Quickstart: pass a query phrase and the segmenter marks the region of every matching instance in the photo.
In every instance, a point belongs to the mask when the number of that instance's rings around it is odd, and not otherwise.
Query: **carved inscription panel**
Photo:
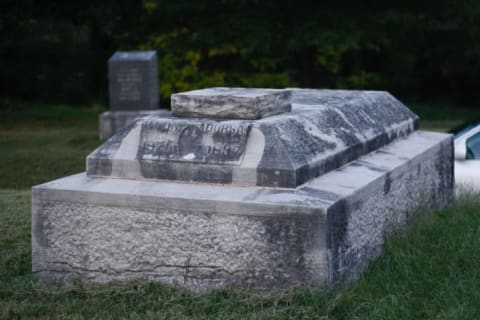
[[[225,164],[239,164],[243,156],[248,135],[251,125],[247,123],[232,122],[234,123],[208,121],[206,122],[159,120],[154,123],[145,123],[142,129],[140,143],[140,147],[137,156],[138,159],[149,160],[159,160],[202,163]]]
[[[141,99],[141,92],[140,88],[143,80],[142,75],[139,69],[134,67],[124,68],[120,69],[116,75],[116,81],[118,82],[119,88],[118,97],[119,101],[137,101]]]

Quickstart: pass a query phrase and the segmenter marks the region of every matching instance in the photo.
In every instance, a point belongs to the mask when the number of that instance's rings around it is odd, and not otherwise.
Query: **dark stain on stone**
[[[127,126],[119,132],[105,142],[97,149],[93,153],[87,157],[86,165],[86,169],[87,175],[108,176],[112,175],[112,162],[111,158],[120,147],[124,139],[137,124],[143,120],[139,119],[132,123]]]
[[[276,190],[264,189],[259,189],[255,190],[251,193],[247,195],[247,196],[242,199],[245,201],[254,201],[266,194],[270,194],[273,190],[274,191]]]
[[[384,195],[387,195],[390,191],[392,180],[390,174],[390,172],[388,172],[385,176],[384,186],[383,191],[384,191]]]
[[[395,154],[389,151],[383,150],[379,149],[381,150],[376,151],[377,154],[384,154],[389,155],[393,155]]]
[[[439,194],[444,195],[442,200],[445,204],[451,200],[453,196],[454,180],[454,167],[453,162],[454,157],[453,140],[451,136],[447,141],[442,142],[440,145],[440,155],[435,163],[435,168],[439,175]]]
[[[141,173],[144,178],[149,179],[175,180],[188,181],[194,181],[206,183],[227,184],[231,184],[233,177],[233,167],[227,166],[222,166],[220,167],[203,164],[193,163],[190,165],[180,164],[173,162],[164,162],[145,160],[139,161]]]
[[[311,196],[317,198],[331,202],[337,201],[337,200],[342,197],[340,195],[333,192],[306,187],[301,189],[301,191],[306,193]]]
[[[265,138],[265,145],[261,161],[257,167],[257,181],[256,185],[260,186],[283,187],[294,187],[294,175],[292,166],[290,160],[289,155],[287,154],[282,142],[279,138],[279,133],[277,128],[267,124],[261,124],[259,128]]]
[[[385,169],[377,166],[372,163],[366,161],[360,160],[359,160],[350,164],[351,166],[356,167],[364,167],[372,171],[383,173],[383,172],[388,171]]]
[[[305,250],[314,246],[319,246],[318,240],[314,237],[318,235],[319,221],[319,215],[300,215],[294,214],[281,218],[277,217],[273,218],[263,218],[262,221],[265,231],[266,243],[272,248],[271,252],[275,252],[275,255],[270,255],[271,260],[270,264],[275,266],[274,270],[278,270],[274,277],[281,281],[287,274],[290,282],[292,278],[303,284],[310,276],[306,272]]]
[[[327,209],[327,242],[329,273],[328,282],[331,287],[335,287],[342,281],[344,276],[340,270],[341,264],[342,253],[347,246],[346,239],[348,222],[347,207],[347,203],[345,199],[341,199]]]
[[[87,169],[86,171],[87,175],[92,176],[111,176],[112,172],[112,162],[110,159],[96,158],[87,158],[87,166],[86,164]]]
[[[32,227],[32,230],[33,236],[35,240],[38,245],[44,248],[48,248],[50,245],[47,237],[46,236],[46,232],[45,232],[47,220],[45,214],[48,210],[48,204],[41,204],[43,205],[39,205],[40,209],[36,211],[35,218],[35,222]]]

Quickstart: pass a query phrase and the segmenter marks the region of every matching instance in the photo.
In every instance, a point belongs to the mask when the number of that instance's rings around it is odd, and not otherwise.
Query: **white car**
[[[455,182],[457,186],[462,186],[471,189],[480,190],[480,121],[470,123],[466,124],[451,131],[450,132],[454,134],[454,155],[455,159],[454,168]]]

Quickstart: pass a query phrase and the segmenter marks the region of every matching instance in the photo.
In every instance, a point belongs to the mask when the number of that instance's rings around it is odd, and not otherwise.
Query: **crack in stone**
[[[185,269],[185,271],[192,269],[212,269],[218,272],[222,272],[227,274],[232,275],[245,272],[244,270],[229,271],[223,268],[216,266],[211,266],[207,265],[203,266],[199,265],[198,266],[192,265],[178,265],[158,264],[147,269],[124,269],[118,270],[95,269],[91,269],[83,267],[75,266],[67,262],[55,261],[46,263],[49,265],[63,265],[67,266],[73,270],[70,271],[80,274],[83,272],[88,272],[110,274],[121,274],[127,272],[133,273],[152,272],[156,272],[156,269],[161,268],[170,268]],[[67,271],[61,270],[54,270],[50,268],[46,268],[42,269],[34,270],[33,273],[50,272],[58,272],[67,273]],[[190,276],[187,271],[183,276],[191,277],[193,278],[195,276]]]

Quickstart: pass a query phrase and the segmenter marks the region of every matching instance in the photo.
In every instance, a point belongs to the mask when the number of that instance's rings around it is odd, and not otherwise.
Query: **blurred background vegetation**
[[[212,86],[346,88],[387,90],[404,100],[474,106],[479,104],[480,64],[480,1],[474,0],[331,1],[243,0],[144,0],[67,1],[2,0],[0,12],[0,94],[4,105],[9,102],[44,103],[79,105],[107,105],[107,60],[115,50],[157,50],[159,62],[160,92],[163,105],[167,106],[170,93],[196,88]]]

